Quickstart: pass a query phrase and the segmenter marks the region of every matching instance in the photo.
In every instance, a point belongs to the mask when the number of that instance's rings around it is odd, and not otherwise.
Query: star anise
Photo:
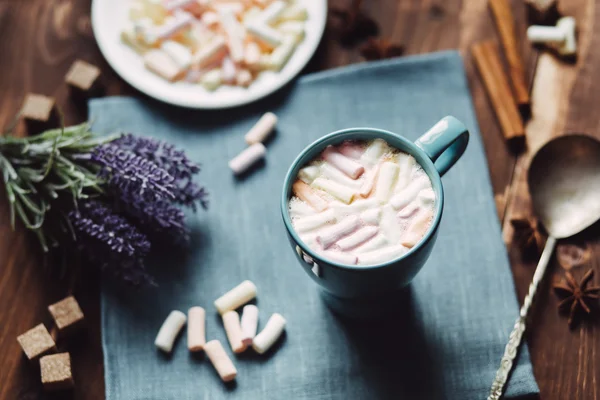
[[[590,252],[589,247],[584,244],[583,247],[573,244],[560,244],[557,248],[556,254],[558,262],[565,270],[569,270],[574,267],[581,266],[589,260],[590,256]]]
[[[568,324],[571,329],[574,325],[575,320],[574,318],[580,308],[590,315],[591,311],[589,304],[594,300],[600,298],[600,286],[595,286],[587,287],[593,277],[594,271],[590,269],[584,276],[579,285],[573,276],[569,271],[564,272],[566,280],[555,284],[553,287],[556,294],[561,300],[558,306],[560,310],[564,310],[569,309],[569,315]]]
[[[360,50],[361,54],[365,59],[370,60],[375,60],[391,58],[396,57],[402,55],[404,50],[403,46],[391,43],[390,39],[382,38],[377,38],[369,37],[368,42],[363,45]]]
[[[539,254],[543,244],[543,239],[540,233],[538,223],[536,219],[528,217],[511,218],[510,222],[514,229],[514,240],[517,244],[524,255],[537,255]]]
[[[368,37],[377,35],[379,31],[378,25],[373,19],[366,15],[361,10],[362,0],[352,0],[351,5],[347,8],[342,8],[332,7],[330,10],[330,15],[338,20],[339,23],[338,28],[340,36],[340,41],[345,45],[352,45],[359,41]]]

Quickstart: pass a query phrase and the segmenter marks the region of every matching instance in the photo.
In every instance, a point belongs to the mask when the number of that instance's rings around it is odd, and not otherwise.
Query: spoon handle
[[[512,370],[514,360],[516,357],[527,325],[525,325],[528,313],[531,306],[538,287],[545,274],[548,265],[556,244],[556,238],[550,236],[547,240],[543,251],[537,266],[531,283],[523,304],[520,310],[520,314],[516,321],[503,355],[487,400],[499,400],[503,394],[506,383]]]

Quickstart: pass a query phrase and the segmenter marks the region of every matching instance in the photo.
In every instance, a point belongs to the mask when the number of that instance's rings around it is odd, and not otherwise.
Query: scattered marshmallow
[[[188,320],[187,343],[189,351],[194,352],[202,351],[206,342],[205,335],[205,312],[204,308],[196,306],[189,309],[188,312]]]
[[[239,314],[235,311],[228,311],[222,315],[223,324],[231,348],[234,353],[240,353],[246,350],[247,346],[242,342],[243,336],[242,330],[241,328]]]
[[[250,280],[246,280],[217,299],[214,304],[220,314],[222,315],[229,311],[234,310],[256,297],[257,290],[255,285]]]
[[[286,2],[279,0],[274,1],[263,11],[261,13],[258,17],[259,21],[264,24],[271,24],[277,20],[285,10],[287,6]]]
[[[155,340],[155,346],[166,353],[171,353],[173,345],[179,333],[185,324],[187,319],[186,316],[183,312],[176,310],[171,311],[171,312],[163,323],[159,331]]]
[[[255,22],[257,21],[252,21],[246,25],[247,32],[253,37],[260,41],[260,42],[273,48],[275,48],[281,44],[283,39],[282,35],[276,30],[266,25]]]
[[[266,153],[266,147],[261,143],[255,143],[243,151],[233,159],[229,162],[229,166],[233,171],[237,175],[241,174],[247,170],[255,163],[264,157]]]
[[[274,313],[269,319],[265,327],[253,340],[252,348],[258,353],[262,354],[269,350],[281,335],[285,329],[286,321],[284,317],[277,313]]]
[[[561,44],[565,42],[566,38],[566,32],[557,27],[553,26],[545,26],[533,25],[528,27],[527,32],[527,37],[530,42],[535,43],[542,43]]]
[[[236,84],[243,87],[248,87],[252,82],[253,77],[250,71],[246,69],[239,69],[241,70],[237,71],[236,78]]]
[[[237,370],[221,344],[218,340],[211,340],[204,347],[205,352],[223,382],[228,382],[234,380],[237,375]]]
[[[192,54],[189,48],[175,41],[170,40],[162,43],[161,46],[161,50],[168,55],[177,66],[181,69],[188,69],[192,62]]]
[[[227,43],[224,37],[220,36],[217,36],[209,42],[206,46],[196,52],[193,56],[192,64],[199,68],[202,68],[214,62],[223,58],[226,53]]]
[[[271,112],[266,112],[259,120],[248,132],[245,136],[245,140],[247,144],[251,145],[257,143],[265,141],[274,130],[278,120],[277,116]]]
[[[295,37],[291,35],[286,35],[283,39],[281,44],[275,48],[270,57],[270,61],[269,66],[271,70],[277,71],[281,71],[282,69],[287,63],[294,52],[296,47],[297,41]]]
[[[254,338],[256,336],[258,325],[258,307],[254,305],[250,304],[245,306],[244,306],[242,315],[241,320],[242,338],[242,342],[247,346],[251,346]]]
[[[218,68],[211,70],[204,74],[201,78],[201,83],[204,88],[210,91],[214,91],[220,86],[223,81],[223,74],[221,69]]]

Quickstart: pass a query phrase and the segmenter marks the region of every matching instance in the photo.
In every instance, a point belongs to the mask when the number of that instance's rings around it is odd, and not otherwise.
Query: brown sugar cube
[[[74,385],[71,368],[70,357],[69,353],[57,353],[59,354],[48,355],[41,358],[40,361],[41,381],[45,390],[50,391],[66,389],[72,388]]]
[[[70,296],[49,306],[48,309],[54,320],[60,334],[69,333],[77,328],[82,323],[84,316],[77,301],[73,296]]]
[[[99,68],[84,61],[76,60],[72,65],[65,77],[65,81],[69,87],[73,96],[77,96],[83,98],[87,98],[99,95],[101,94],[101,89],[100,78],[101,72]]]
[[[17,340],[29,360],[35,360],[43,355],[56,350],[55,342],[46,328],[43,324],[40,324],[17,337]]]
[[[22,107],[21,114],[24,119],[29,134],[39,133],[45,130],[57,127],[59,123],[58,114],[55,105],[55,101],[53,98],[37,94],[28,94]]]

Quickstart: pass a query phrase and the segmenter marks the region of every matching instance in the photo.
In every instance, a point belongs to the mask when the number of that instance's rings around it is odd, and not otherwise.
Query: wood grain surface
[[[510,258],[519,300],[523,299],[536,263],[526,259],[512,242],[511,216],[531,214],[526,182],[526,171],[532,155],[550,138],[570,132],[582,132],[600,138],[600,113],[595,108],[600,102],[600,82],[597,78],[600,62],[600,0],[563,0],[558,3],[561,13],[577,17],[579,33],[579,56],[576,65],[562,62],[549,53],[533,50],[525,40],[525,7],[522,0],[511,1],[521,51],[532,90],[532,117],[526,126],[528,150],[518,157],[508,149],[468,49],[476,40],[499,39],[486,0],[370,0],[363,3],[363,10],[378,22],[380,35],[404,46],[406,55],[456,48],[462,52],[485,146],[495,193],[502,199],[497,204],[507,206],[504,221],[504,236]],[[87,319],[86,333],[74,341],[58,346],[71,352],[76,386],[72,394],[44,395],[39,382],[39,372],[26,362],[16,341],[18,335],[41,322],[51,327],[47,306],[67,295],[70,284],[45,263],[34,240],[20,226],[15,233],[11,231],[5,197],[0,197],[0,399],[104,399],[104,385],[99,320],[99,291],[97,275],[88,273],[74,286],[74,293],[80,302]],[[67,124],[84,121],[86,114],[86,104],[70,100],[63,78],[74,59],[82,59],[101,67],[108,95],[125,94],[142,96],[116,76],[103,59],[94,40],[90,23],[90,0],[0,0],[0,129],[6,127],[19,109],[27,91],[53,96],[65,114]],[[535,304],[527,335],[537,380],[544,399],[600,399],[600,346],[599,321],[585,322],[570,332],[565,318],[556,311],[557,300],[551,293],[549,282],[563,274],[554,262]],[[304,72],[310,72],[363,61],[358,46],[340,46],[335,27],[331,24],[315,56]],[[592,245],[594,255],[586,267],[573,271],[577,277],[586,268],[594,268],[600,277],[600,224],[571,241]],[[345,7],[351,0],[330,0],[330,6]]]

